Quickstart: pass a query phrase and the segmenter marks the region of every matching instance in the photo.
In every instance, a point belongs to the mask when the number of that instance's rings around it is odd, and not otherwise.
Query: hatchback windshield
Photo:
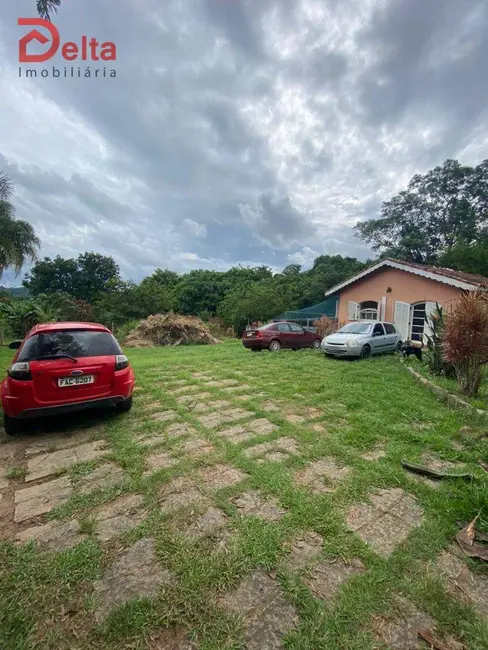
[[[25,343],[18,360],[26,362],[35,360],[71,357],[76,358],[117,355],[122,353],[120,346],[110,333],[101,331],[85,330],[58,330],[60,331],[44,332],[33,336]]]
[[[357,334],[364,334],[368,333],[371,329],[372,325],[369,323],[349,323],[338,331],[338,333]]]

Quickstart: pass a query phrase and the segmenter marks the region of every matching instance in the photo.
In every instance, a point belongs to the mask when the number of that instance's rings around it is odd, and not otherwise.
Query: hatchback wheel
[[[11,435],[15,435],[21,432],[22,428],[22,421],[17,418],[12,418],[5,414],[4,417],[4,426],[6,434]]]
[[[313,349],[317,350],[320,349],[321,345],[321,341],[317,339],[315,340],[314,340],[312,345]]]
[[[371,348],[369,345],[365,345],[362,349],[360,354],[360,358],[363,359],[369,358],[371,355]]]
[[[395,349],[397,353],[398,352],[401,352],[402,348],[402,341],[398,341],[398,342]]]
[[[126,400],[117,404],[116,407],[116,411],[119,413],[129,412],[132,407],[133,400],[132,396]]]
[[[270,343],[269,347],[269,351],[274,352],[276,352],[280,350],[281,348],[281,344],[278,340],[274,340]]]

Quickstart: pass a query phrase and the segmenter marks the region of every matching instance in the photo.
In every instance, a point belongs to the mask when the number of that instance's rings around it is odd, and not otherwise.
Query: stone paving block
[[[466,601],[483,615],[488,617],[488,576],[480,573],[473,573],[469,568],[465,561],[456,555],[458,551],[455,547],[453,552],[443,551],[438,558],[435,565],[436,575],[440,575],[447,585],[450,592],[456,597]]]
[[[167,453],[161,452],[150,456],[146,458],[145,464],[147,468],[147,472],[144,474],[146,475],[150,474],[155,471],[168,468],[173,466],[179,461]]]
[[[141,509],[144,501],[142,495],[130,494],[128,495],[123,495],[108,503],[96,509],[93,513],[97,523],[95,532],[98,538],[102,541],[108,541],[114,537],[130,530],[140,524],[144,515]]]
[[[70,480],[66,475],[57,479],[42,484],[16,491],[14,497],[15,506],[14,521],[18,523],[48,512],[58,505],[66,501],[71,497],[73,489]]]
[[[238,385],[240,383],[236,380],[230,379],[226,379],[222,380],[206,382],[205,385],[208,387],[215,387],[220,388],[234,386]]]
[[[200,400],[207,398],[213,394],[206,392],[201,393],[195,393],[191,395],[184,395],[180,397],[175,401],[180,404],[187,404],[185,403],[191,404]]]
[[[104,574],[101,580],[95,583],[94,592],[100,604],[95,615],[98,621],[103,620],[114,607],[137,598],[155,598],[161,585],[170,583],[173,579],[172,574],[160,566],[155,549],[155,540],[147,538],[138,541],[115,561]]]
[[[185,435],[193,435],[196,433],[196,429],[190,425],[186,423],[173,423],[163,432],[163,436],[172,439],[184,436]]]
[[[386,457],[386,452],[385,450],[381,448],[377,448],[364,453],[359,456],[364,460],[371,461],[376,461],[381,459],[382,458]]]
[[[152,415],[151,414],[151,419],[161,422],[166,422],[174,420],[178,417],[176,412],[172,410],[169,410],[165,411],[157,412]]]
[[[184,385],[186,386],[181,386],[177,388],[170,390],[166,391],[170,395],[177,396],[182,395],[186,393],[198,392],[200,390],[200,386],[196,385]]]
[[[392,619],[377,617],[373,620],[373,633],[377,640],[383,643],[393,650],[414,650],[428,647],[418,638],[418,630],[425,629],[431,630],[435,627],[435,623],[431,617],[424,613],[419,611],[410,604],[407,607],[403,605],[402,609],[407,611],[400,612],[396,618]]]
[[[284,409],[281,403],[271,400],[267,400],[261,404],[261,409],[266,411],[273,412],[280,412]]]
[[[166,484],[161,490],[161,505],[162,509],[171,512],[184,507],[200,502],[205,501],[205,496],[197,486],[184,477],[179,477]]]
[[[272,462],[284,462],[289,459],[289,455],[282,452],[276,451],[278,452],[273,452],[265,454],[262,458],[259,458],[256,462],[260,464],[264,463],[265,461]]]
[[[285,416],[285,419],[289,422],[293,424],[301,424],[305,422],[306,418],[302,416],[295,414],[289,414]]]
[[[255,436],[255,432],[250,432],[247,428],[241,425],[237,425],[220,431],[215,432],[215,435],[226,439],[235,444],[239,444],[250,439]]]
[[[46,524],[29,528],[16,534],[15,540],[20,543],[26,543],[30,541],[35,541],[38,546],[43,550],[59,551],[74,547],[87,536],[80,534],[80,526],[78,520],[71,520],[66,522],[50,522]]]
[[[0,490],[7,488],[10,484],[10,480],[7,478],[7,474],[9,470],[7,467],[4,467],[0,466]]]
[[[247,477],[246,473],[232,466],[220,464],[200,469],[195,474],[196,478],[203,484],[206,489],[213,490],[218,490],[235,484],[242,481]]]
[[[231,612],[244,618],[245,638],[245,650],[280,650],[283,646],[283,637],[298,625],[298,617],[295,609],[285,598],[277,582],[267,574],[263,572],[256,572],[241,583],[237,589],[219,598],[219,605]]]
[[[238,508],[241,514],[248,516],[255,516],[271,522],[278,521],[287,511],[280,507],[275,498],[265,498],[259,493],[255,491],[251,491],[231,499],[232,503]]]
[[[331,458],[323,458],[309,464],[298,471],[295,475],[295,481],[298,486],[303,486],[307,487],[316,493],[327,492],[332,492],[334,488],[324,483],[325,479],[334,486],[348,476],[350,472],[350,468],[338,466]]]
[[[161,408],[161,406],[162,406],[160,401],[156,401],[144,405],[143,408],[144,411],[149,411],[153,410],[157,408]]]
[[[198,650],[198,647],[195,642],[189,639],[188,632],[183,626],[173,626],[151,636],[151,640],[147,650]]]
[[[304,415],[306,419],[316,419],[323,416],[323,412],[318,409],[314,407],[305,407],[301,409],[302,416],[303,415]]]
[[[225,387],[220,389],[223,393],[224,392],[231,394],[232,393],[239,392],[244,390],[248,391],[252,390],[250,386],[247,384],[240,384],[238,385]]]
[[[317,432],[323,432],[326,430],[324,426],[320,424],[312,424],[310,428],[314,431]]]
[[[9,460],[13,459],[19,448],[17,444],[13,443],[0,444],[0,460]]]
[[[90,443],[86,443],[75,447],[46,454],[37,455],[29,459],[27,465],[27,473],[25,481],[28,482],[49,476],[72,465],[83,462],[87,462],[99,459],[108,453],[106,441],[99,440]]]
[[[305,582],[315,596],[323,600],[328,601],[332,600],[336,595],[343,583],[352,577],[364,571],[364,566],[360,560],[356,559],[349,563],[345,562],[339,558],[332,561],[325,561],[313,567],[311,574],[305,581]]]
[[[291,552],[285,561],[285,565],[289,570],[297,571],[306,567],[314,559],[319,555],[322,549],[323,539],[321,536],[314,532],[308,532],[294,542],[291,548]]]
[[[210,507],[204,514],[199,517],[195,522],[185,529],[184,533],[188,536],[197,538],[210,535],[221,529],[228,523],[228,519],[224,513],[219,509],[212,507]]]
[[[197,439],[191,439],[184,443],[179,450],[180,453],[191,458],[199,457],[205,455],[215,452],[215,448],[209,441],[202,439],[195,438]]]
[[[99,466],[89,474],[82,477],[77,485],[78,492],[81,494],[86,494],[94,490],[105,489],[121,484],[125,480],[126,476],[124,471],[118,464],[111,462]]]
[[[406,493],[400,488],[378,490],[370,496],[373,505],[369,504],[357,504],[350,509],[347,518],[348,528],[358,534],[362,540],[371,545],[378,554],[386,557],[393,551],[395,547],[406,539],[414,527],[420,525],[422,521],[423,511],[421,507],[412,496]]]
[[[218,413],[218,412],[203,415],[197,418],[200,423],[207,428],[216,428],[223,424],[237,420],[251,417],[254,414],[250,411],[236,408]]]
[[[231,406],[231,403],[225,400],[217,400],[209,402],[198,402],[191,408],[192,412],[206,412],[206,411],[222,409]]]
[[[258,418],[260,419],[251,420],[247,425],[249,429],[257,434],[266,435],[278,430],[280,428],[265,418]]]
[[[203,378],[207,379],[209,374],[210,375],[211,375],[211,371],[202,371],[200,372],[196,372],[192,373],[192,377],[197,378]]]
[[[37,436],[35,441],[28,446],[25,451],[25,456],[28,458],[37,454],[63,450],[91,441],[96,434],[97,431],[95,427],[94,430],[85,430],[68,434],[45,434]]]
[[[260,456],[269,452],[284,452],[293,455],[299,452],[296,441],[292,438],[288,437],[283,437],[275,440],[262,443],[246,449],[243,453],[248,458],[252,458]]]

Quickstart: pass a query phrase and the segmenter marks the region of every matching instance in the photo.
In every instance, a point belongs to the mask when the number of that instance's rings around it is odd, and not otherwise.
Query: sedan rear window
[[[26,362],[48,358],[52,359],[58,357],[68,356],[76,358],[119,355],[123,352],[114,337],[109,332],[89,330],[58,330],[60,331],[45,332],[37,334],[28,339],[24,345],[18,360]]]

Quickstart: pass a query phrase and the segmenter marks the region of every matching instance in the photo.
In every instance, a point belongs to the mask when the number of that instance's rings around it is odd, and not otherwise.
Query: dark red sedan
[[[320,349],[321,341],[320,336],[293,323],[283,322],[274,322],[257,328],[253,328],[244,332],[242,338],[242,342],[245,347],[255,351],[260,351],[264,349],[271,351],[278,351],[283,348],[289,348],[295,350],[302,348],[309,348]]]

